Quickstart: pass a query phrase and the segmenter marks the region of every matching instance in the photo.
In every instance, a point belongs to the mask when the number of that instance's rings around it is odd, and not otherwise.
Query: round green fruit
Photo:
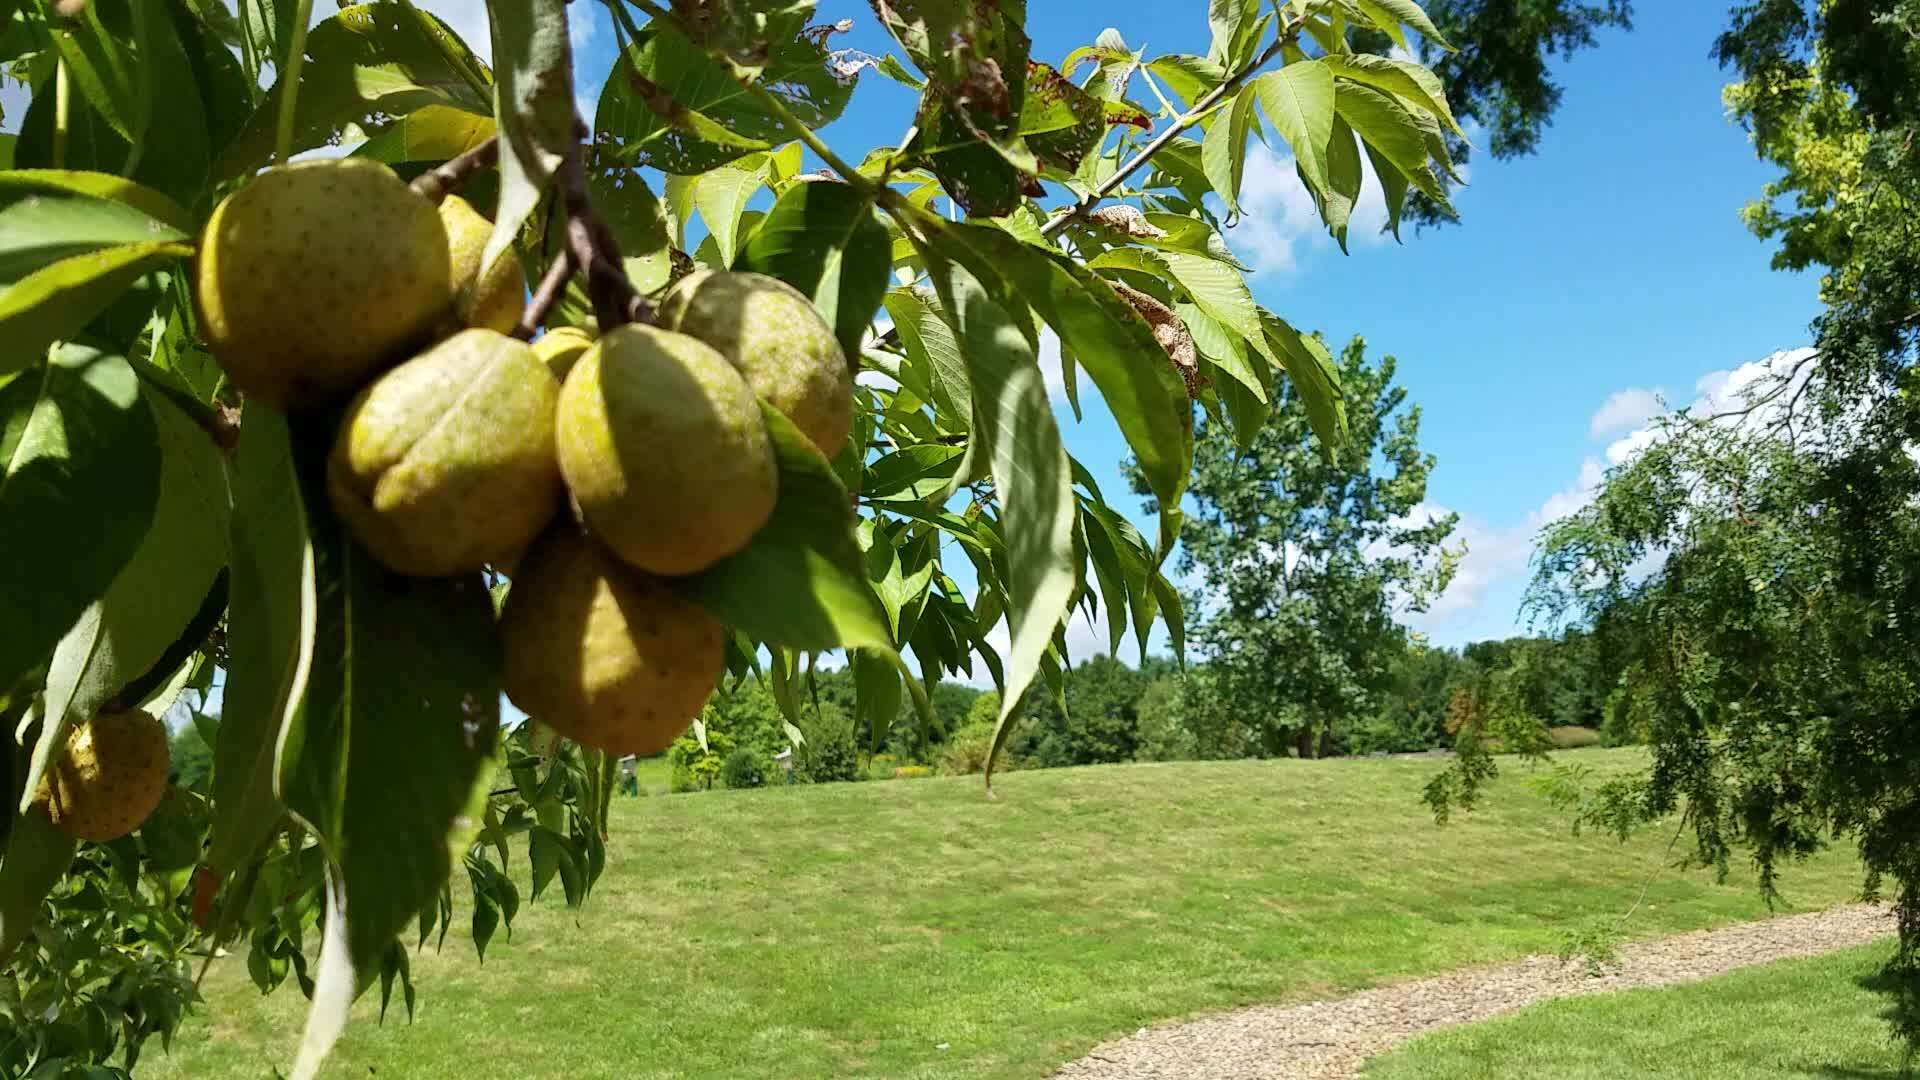
[[[777,493],[777,471],[760,407],[740,374],[717,352],[692,337],[631,324],[605,335],[575,363],[561,391],[556,434],[560,468],[582,522],[618,556],[639,569],[667,576],[696,573],[743,548],[771,514]]]
[[[557,380],[564,381],[574,365],[595,340],[587,331],[576,327],[564,326],[549,330],[533,343],[534,351],[548,366]]]
[[[434,205],[379,163],[351,158],[295,164],[261,173],[221,203],[206,226],[197,262],[196,295],[203,335],[235,387],[281,407],[303,405],[355,388],[401,349],[421,339],[444,313],[452,294],[447,234]]]
[[[777,279],[753,273],[698,272],[680,281],[661,303],[661,324],[699,339],[716,349],[740,370],[758,397],[783,412],[829,459],[839,452],[849,437],[853,414],[853,373],[833,331],[803,294]]]
[[[512,582],[500,623],[506,696],[530,716],[575,742],[615,754],[655,754],[667,748],[698,714],[723,672],[725,652],[723,627],[713,616],[673,594],[664,584],[629,567],[576,528],[558,528],[545,534],[527,553]]]
[[[382,375],[358,396],[345,414],[328,462],[327,488],[331,503],[350,531],[381,564],[412,576],[450,576],[510,559],[530,544],[556,513],[562,495],[553,432],[560,387],[527,344],[490,330],[470,328]]]
[[[74,839],[105,843],[125,836],[140,826],[158,806],[167,789],[170,758],[167,730],[162,721],[138,709],[121,712],[106,712],[73,726],[67,737],[65,755],[47,770],[34,797],[57,826]]]
[[[525,275],[510,249],[482,273],[481,261],[494,225],[460,197],[449,195],[440,203],[439,214],[447,234],[453,295],[453,314],[461,326],[485,328],[507,334],[516,327],[524,309]]]

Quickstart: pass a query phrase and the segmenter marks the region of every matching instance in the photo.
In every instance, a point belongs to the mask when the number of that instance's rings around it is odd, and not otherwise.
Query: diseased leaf
[[[137,377],[122,357],[71,344],[58,349],[45,363],[0,384],[0,521],[32,525],[0,528],[0,594],[9,598],[7,617],[0,620],[0,686],[9,687],[45,660],[71,625],[107,587],[137,547],[154,514],[160,476],[154,416],[139,393]]]
[[[1041,164],[1072,173],[1106,134],[1108,120],[1103,104],[1045,64],[1029,63],[1023,107],[1018,130]]]

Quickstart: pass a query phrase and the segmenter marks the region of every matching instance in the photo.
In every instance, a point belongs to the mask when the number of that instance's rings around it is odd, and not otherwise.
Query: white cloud
[[[1597,438],[1639,427],[1665,409],[1664,395],[1658,389],[1630,388],[1611,394],[1590,420],[1590,436]]]
[[[1050,327],[1043,327],[1040,333],[1037,359],[1043,375],[1044,383],[1049,399],[1056,403],[1065,400],[1065,385],[1062,367],[1061,344],[1059,337]]]
[[[1249,142],[1241,195],[1242,214],[1237,226],[1226,235],[1233,250],[1255,270],[1286,272],[1296,269],[1301,252],[1333,246],[1313,199],[1298,174],[1293,157],[1277,153],[1257,140]],[[1370,159],[1362,157],[1363,191],[1349,223],[1348,247],[1386,243],[1390,236],[1384,230],[1388,217],[1383,195]]]

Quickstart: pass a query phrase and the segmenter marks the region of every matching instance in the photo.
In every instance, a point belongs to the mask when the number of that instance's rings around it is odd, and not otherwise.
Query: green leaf
[[[1442,82],[1432,71],[1418,64],[1364,53],[1330,55],[1320,59],[1337,77],[1359,82],[1406,100],[1412,105],[1433,114],[1461,138],[1467,137],[1458,124],[1447,102]]]
[[[950,325],[917,292],[897,288],[886,295],[885,306],[912,362],[925,365],[929,378],[933,403],[944,421],[962,433],[970,429],[972,412],[971,384],[965,361]]]
[[[941,250],[961,261],[981,280],[1005,282],[1004,298],[1030,306],[1059,334],[1063,345],[1096,383],[1157,498],[1164,505],[1178,505],[1192,460],[1192,417],[1184,385],[1145,320],[1094,272],[1059,253],[1023,243],[998,228],[955,223],[938,231]],[[973,411],[976,427],[984,407],[976,389]]]
[[[1153,558],[1145,539],[1127,519],[1104,503],[1082,500],[1082,508],[1101,528],[1116,557],[1132,619],[1139,655],[1144,663],[1153,621],[1158,611],[1158,602],[1152,590]],[[1089,538],[1089,549],[1095,542]]]
[[[959,467],[967,452],[966,447],[940,444],[923,444],[908,446],[879,458],[869,465],[863,493],[869,499],[905,498],[917,501],[935,497],[947,490],[948,481]]]
[[[59,261],[108,248],[157,240],[183,240],[187,237],[129,206],[96,198],[7,187],[3,180],[16,174],[0,174],[0,286],[10,286]]]
[[[671,270],[669,222],[667,212],[637,169],[614,165],[605,166],[591,165],[588,171],[588,185],[593,204],[612,229],[635,286],[644,294],[666,285],[666,276]],[[636,264],[644,264],[656,280],[650,281],[633,272]]]
[[[24,813],[45,771],[63,752],[71,724],[87,719],[115,699],[122,689],[151,670],[194,618],[220,570],[226,565],[230,502],[223,459],[206,432],[161,394],[146,399],[156,425],[159,448],[159,495],[150,524],[138,546],[101,597],[81,615],[54,651],[44,693],[43,730],[26,776],[21,806]]]
[[[1425,133],[1417,118],[1392,97],[1363,85],[1348,83],[1341,87],[1338,97],[1338,115],[1352,126],[1353,130],[1398,172],[1425,194],[1444,204],[1447,198],[1428,166],[1429,151]]]
[[[8,960],[29,935],[44,900],[72,863],[77,843],[51,822],[44,812],[36,809],[18,817],[13,821],[7,840],[4,861],[0,861],[0,963]]]
[[[1226,69],[1238,69],[1250,59],[1254,41],[1254,30],[1260,23],[1260,0],[1209,0],[1208,19],[1212,34],[1208,58]]]
[[[1161,616],[1167,627],[1177,663],[1184,669],[1186,663],[1185,652],[1185,621],[1183,604],[1177,591],[1162,573],[1155,571],[1152,586],[1160,607]]]
[[[1089,265],[1098,268],[1134,269],[1171,281],[1187,292],[1198,309],[1229,332],[1244,339],[1258,339],[1262,332],[1258,312],[1250,291],[1240,272],[1228,264],[1208,257],[1180,251],[1148,251],[1136,248],[1113,249],[1093,259]]]
[[[1117,656],[1127,628],[1128,590],[1118,554],[1104,527],[1088,512],[1082,509],[1080,533],[1084,539],[1099,589],[1101,605],[1104,609],[1109,633],[1108,655]]]
[[[292,433],[311,534],[315,588],[314,640],[303,705],[281,732],[276,765],[281,799],[311,827],[339,876],[345,899],[349,962],[363,972],[444,883],[484,804],[499,721],[500,660],[490,596],[481,578],[409,579],[386,572],[349,539],[324,507],[324,455],[333,431],[331,416],[301,417]]]
[[[1309,419],[1325,453],[1330,454],[1346,437],[1347,419],[1336,366],[1330,354],[1318,338],[1301,334],[1277,315],[1261,310],[1263,326],[1268,342],[1278,353],[1287,372],[1309,413]]]
[[[1251,130],[1258,91],[1249,85],[1239,90],[1224,116],[1216,116],[1205,133],[1201,156],[1207,182],[1221,198],[1230,213],[1240,213],[1239,194],[1243,181],[1246,145]]]
[[[123,169],[140,181],[185,202],[197,201],[206,190],[214,147],[207,108],[187,50],[189,43],[198,49],[198,40],[182,41],[175,31],[180,22],[171,16],[173,5],[165,0],[131,0],[137,54],[132,57],[133,90],[137,98],[133,155]]]
[[[441,162],[458,156],[497,134],[494,118],[454,106],[434,104],[422,107],[389,123],[354,151],[354,155],[392,164],[411,162]]]
[[[1343,117],[1336,116],[1329,146],[1328,171],[1328,185],[1323,206],[1323,219],[1343,250],[1347,250],[1347,232],[1352,213],[1358,202],[1363,182],[1360,152],[1354,133]]]
[[[990,461],[1000,504],[1010,577],[1007,584],[1011,644],[1004,693],[985,778],[990,788],[993,758],[1007,739],[1022,697],[1067,611],[1077,582],[1073,541],[1074,511],[1069,464],[1030,340],[972,273],[930,258],[929,270],[966,353],[975,390],[974,438],[981,442]]]
[[[1450,52],[1455,51],[1415,0],[1353,0],[1354,5],[1372,21],[1377,28],[1386,33],[1405,49],[1407,42],[1401,29],[1401,24],[1411,27],[1432,43]]]
[[[509,249],[566,155],[575,146],[577,116],[573,93],[573,70],[566,0],[488,0],[496,77],[494,112],[500,128],[499,193],[492,232],[479,265],[490,266]]]
[[[448,106],[478,115],[495,112],[478,62],[447,24],[410,4],[382,2],[346,7],[314,27],[308,37],[294,119],[292,152],[312,149],[336,140],[347,125],[363,125],[380,116],[403,116],[431,105]],[[215,161],[213,174],[224,179],[249,175],[272,160],[282,85],[275,85]],[[502,63],[515,54],[495,46],[495,58]],[[571,110],[571,82],[560,87]]]
[[[1226,81],[1229,72],[1214,60],[1187,54],[1168,54],[1157,57],[1146,65],[1149,72],[1159,78],[1186,106],[1191,107],[1207,94]]]
[[[596,144],[625,163],[650,165],[670,174],[693,176],[792,138],[782,121],[704,49],[693,44],[671,23],[657,20],[645,26],[622,60],[616,61],[599,101],[595,116]],[[809,128],[819,130],[838,117],[849,102],[855,81],[838,77],[826,50],[814,40],[800,37],[770,47],[758,82]]]
[[[0,531],[0,594],[9,598],[7,617],[0,620],[0,686],[10,686],[46,659],[69,627],[109,584],[138,545],[154,514],[160,475],[154,416],[138,392],[138,379],[123,358],[78,346],[65,346],[41,366],[0,383],[0,520],[14,524]]]
[[[1397,240],[1409,186],[1408,180],[1372,146],[1363,144],[1364,149],[1374,167],[1375,174],[1381,184],[1388,215],[1387,226]]]
[[[765,155],[753,155],[727,166],[704,173],[693,180],[692,199],[717,247],[721,264],[731,269],[735,261],[736,245],[741,218],[750,199],[766,182],[769,165]]]
[[[156,268],[192,254],[192,248],[170,241],[125,244],[63,259],[35,271],[0,293],[0,364],[0,378],[20,370],[39,359],[52,342],[70,338],[117,299],[134,280]]]
[[[851,657],[856,693],[856,723],[867,726],[870,733],[870,752],[877,753],[884,748],[887,735],[900,710],[902,681],[900,672],[884,653],[869,649],[854,650]]]
[[[851,185],[828,181],[799,182],[783,193],[754,233],[743,254],[741,268],[779,278],[809,296],[825,320],[833,326],[845,356],[856,357],[885,295],[890,277],[889,241],[886,228],[876,218],[869,198]]]
[[[1328,147],[1335,113],[1335,87],[1331,70],[1321,62],[1310,60],[1293,63],[1258,78],[1253,84],[1266,117],[1287,142],[1308,186],[1319,200],[1328,187],[1327,172]]]
[[[772,516],[743,550],[704,572],[673,582],[685,595],[733,627],[764,643],[805,651],[864,646],[892,648],[893,639],[884,614],[867,580],[864,558],[853,533],[854,518],[849,497],[828,463],[782,413],[762,404],[780,472],[779,494]]]
[[[90,200],[103,200],[127,206],[172,231],[150,231],[137,235],[115,232],[120,242],[147,240],[185,239],[194,226],[190,213],[164,193],[112,174],[75,170],[39,169],[18,169],[0,172],[0,191],[39,192],[85,196]],[[47,207],[35,208],[32,219],[45,228],[55,224],[43,216]],[[80,199],[68,208],[77,215],[95,213]],[[9,212],[18,205],[9,200]],[[152,230],[152,224],[143,224],[141,228]]]
[[[1172,307],[1193,338],[1197,350],[1243,389],[1261,402],[1267,401],[1271,380],[1262,377],[1262,371],[1269,365],[1249,359],[1248,340],[1236,330],[1225,327],[1205,311],[1192,303],[1176,302]],[[1254,335],[1264,335],[1256,313]],[[1265,352],[1265,340],[1260,336],[1261,351]]]
[[[303,699],[312,653],[316,607],[313,557],[285,417],[265,404],[254,400],[243,411],[233,482],[231,594],[227,640],[229,663],[223,701],[223,721],[214,747],[214,812],[209,862],[217,874],[232,875],[259,850],[282,817],[274,762],[280,733]]]

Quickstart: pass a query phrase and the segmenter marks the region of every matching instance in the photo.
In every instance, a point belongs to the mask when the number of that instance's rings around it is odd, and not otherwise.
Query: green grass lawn
[[[1365,1080],[1505,1080],[1516,1077],[1552,1077],[1558,1080],[1805,1078],[1812,1080],[1873,1080],[1901,1076],[1902,1056],[1883,1017],[1888,1000],[1874,990],[1878,969],[1893,952],[1891,942],[1847,950],[1817,958],[1764,965],[1685,986],[1604,994],[1543,1003],[1507,1017],[1424,1037],[1368,1064]]]
[[[584,912],[567,911],[556,890],[519,914],[511,940],[496,936],[483,967],[463,940],[415,958],[419,1016],[376,1025],[377,993],[363,998],[327,1076],[478,1080],[538,1077],[1041,1077],[1104,1038],[1158,1020],[1250,1003],[1294,1000],[1556,948],[1565,926],[1626,909],[1661,856],[1664,835],[1621,846],[1600,837],[1576,838],[1513,765],[1481,811],[1436,828],[1416,796],[1440,762],[1415,759],[1146,765],[1008,773],[987,802],[977,778],[787,787],[617,801],[607,872]],[[294,987],[260,999],[236,955],[208,978],[209,1014],[184,1030],[171,1055],[142,1062],[141,1077],[257,1078],[289,1063],[305,1004]],[[1715,885],[1706,873],[1658,876],[1631,932],[1652,935],[1765,915],[1750,879]],[[1858,885],[1854,859],[1831,853],[1793,870],[1786,885],[1795,904],[1814,908],[1849,899]],[[1635,760],[1618,752],[1586,751],[1583,761],[1602,770]]]

